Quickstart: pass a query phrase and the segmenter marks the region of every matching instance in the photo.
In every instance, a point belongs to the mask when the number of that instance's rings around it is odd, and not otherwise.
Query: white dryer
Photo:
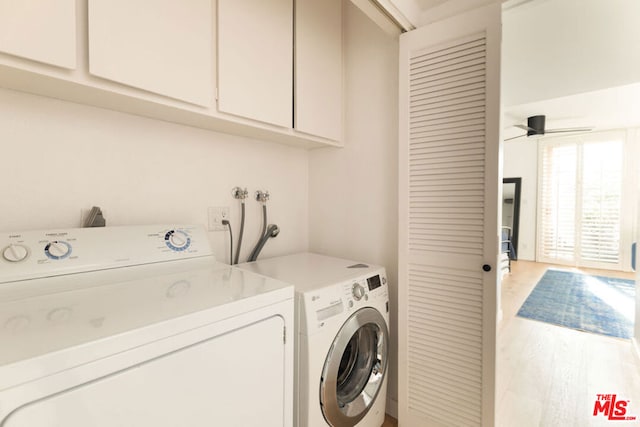
[[[291,285],[214,262],[204,228],[189,226],[141,226],[0,233],[0,424],[4,427],[62,426],[67,427],[103,427],[248,426],[293,427],[293,345],[294,293]]]
[[[329,425],[336,427],[380,427],[384,422],[389,343],[388,330],[388,289],[385,268],[311,253],[301,253],[293,255],[263,260],[239,265],[243,269],[293,284],[296,291],[296,321],[297,329],[294,412],[295,421],[299,427],[316,427]]]

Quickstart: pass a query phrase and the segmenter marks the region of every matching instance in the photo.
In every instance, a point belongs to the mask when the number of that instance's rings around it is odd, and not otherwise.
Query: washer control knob
[[[26,246],[18,244],[11,244],[3,250],[3,255],[4,259],[11,262],[19,262],[24,260],[28,257],[29,253],[28,249]]]
[[[352,287],[352,294],[354,298],[356,301],[360,301],[365,295],[365,289],[358,283],[354,283]]]
[[[50,241],[45,247],[44,251],[48,258],[55,260],[60,260],[66,258],[71,254],[72,250],[71,246],[68,242],[64,241]]]

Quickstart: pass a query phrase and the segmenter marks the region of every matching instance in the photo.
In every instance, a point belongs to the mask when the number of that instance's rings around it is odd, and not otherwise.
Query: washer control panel
[[[377,271],[358,278],[309,292],[304,293],[304,314],[307,325],[307,331],[318,330],[323,328],[335,318],[340,319],[363,307],[375,307],[383,313],[387,313],[388,305],[388,289],[385,268],[381,268]]]
[[[206,232],[202,226],[185,225],[175,226],[132,226],[89,228],[0,233],[0,283],[21,280],[96,270],[96,266],[105,269],[212,255]]]
[[[350,308],[358,306],[358,302],[367,303],[371,297],[379,297],[388,298],[387,281],[385,271],[383,271],[352,281],[342,285],[342,290],[347,302],[347,306]]]

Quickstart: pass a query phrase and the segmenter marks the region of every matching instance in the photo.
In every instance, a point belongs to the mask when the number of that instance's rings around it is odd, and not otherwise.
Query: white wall
[[[504,151],[503,174],[504,178],[522,178],[521,188],[520,217],[517,255],[519,260],[535,260],[536,248],[536,227],[537,205],[537,163],[538,157],[537,140],[530,138],[522,138],[503,143]]]
[[[640,16],[640,2],[636,0],[535,0],[507,10],[503,15],[503,102],[505,107],[634,83],[640,80],[638,72],[640,68],[640,26],[637,21]]]
[[[394,413],[394,404],[397,400],[397,183],[398,49],[398,37],[390,36],[374,24],[358,9],[349,2],[345,2],[345,30],[346,128],[345,149],[319,149],[311,152],[309,176],[310,198],[310,249],[316,252],[383,265],[387,269],[391,293],[391,349],[389,387],[389,395],[392,401],[388,411]]]
[[[3,183],[0,187],[0,231],[80,226],[80,211],[96,205],[101,207],[109,225],[168,223],[185,223],[206,224],[208,206],[230,206],[232,223],[237,238],[239,223],[239,204],[230,196],[233,186],[247,186],[252,195],[258,188],[270,190],[269,221],[280,225],[281,233],[266,245],[261,257],[307,250],[308,243],[308,152],[297,148],[247,139],[72,103],[0,89],[0,146]],[[261,225],[261,208],[255,200],[247,201],[247,223],[241,260],[245,258],[257,239]],[[210,236],[217,259],[228,263],[228,233],[215,231]]]

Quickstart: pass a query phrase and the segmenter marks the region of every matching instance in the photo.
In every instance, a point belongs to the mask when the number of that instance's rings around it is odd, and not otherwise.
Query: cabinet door
[[[211,63],[213,56],[213,14],[210,0],[89,0],[89,66],[91,74],[117,82],[202,106],[211,106],[213,78]]]
[[[76,0],[0,0],[0,51],[25,58],[74,70],[76,66]]]
[[[343,115],[342,104],[342,0],[296,0],[295,23],[295,118],[294,126],[298,131],[338,141],[342,139],[342,119]]]
[[[223,112],[285,127],[292,128],[293,76],[293,0],[218,0],[218,109]]]

